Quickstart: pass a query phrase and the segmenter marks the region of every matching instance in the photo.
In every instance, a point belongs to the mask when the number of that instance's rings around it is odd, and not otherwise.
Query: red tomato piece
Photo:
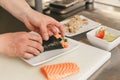
[[[103,39],[105,34],[105,30],[100,30],[98,34],[96,34],[96,37]]]

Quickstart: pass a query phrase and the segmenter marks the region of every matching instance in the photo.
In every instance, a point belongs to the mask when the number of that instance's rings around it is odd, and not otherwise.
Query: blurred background
[[[31,7],[36,10],[42,12],[42,13],[52,17],[59,21],[61,21],[65,19],[69,18],[77,14],[86,16],[87,17],[104,25],[108,26],[113,27],[120,30],[119,25],[120,25],[119,20],[120,22],[120,0],[26,0]],[[6,11],[2,8],[0,6],[0,33],[11,32],[21,31],[26,30],[24,31],[29,31],[25,26],[24,24],[19,21]]]

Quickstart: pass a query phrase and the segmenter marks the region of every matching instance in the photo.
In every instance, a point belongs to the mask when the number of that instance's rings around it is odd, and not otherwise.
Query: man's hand
[[[28,28],[33,31],[35,31],[41,34],[41,35],[44,40],[48,40],[49,36],[53,35],[54,34],[58,33],[59,32],[55,29],[57,28],[60,32],[63,37],[64,37],[64,32],[61,24],[54,19],[50,17],[40,13],[34,10],[29,6],[25,0],[0,0],[0,6],[7,10],[9,12],[18,19],[24,23],[27,27]]]
[[[50,17],[40,13],[36,11],[32,10],[33,11],[29,12],[29,14],[25,17],[23,22],[24,22],[27,27],[31,30],[38,32],[40,35],[41,33],[41,35],[44,40],[48,40],[49,36],[53,35],[54,34],[58,33],[58,30],[60,32],[63,37],[64,37],[64,31],[61,24],[54,19]]]
[[[8,33],[0,35],[0,44],[1,42],[0,49],[0,53],[3,53],[10,56],[17,57],[21,57],[26,58],[28,59],[33,57],[33,56],[37,55],[44,50],[42,46],[42,40],[41,36],[30,33],[24,32],[18,32],[14,33]]]

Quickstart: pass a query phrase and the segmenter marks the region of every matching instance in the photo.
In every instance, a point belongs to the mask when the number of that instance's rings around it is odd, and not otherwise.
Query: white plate
[[[80,30],[75,33],[70,33],[66,32],[65,35],[69,37],[77,35],[90,30],[100,26],[101,24],[90,19],[84,16],[80,15],[81,18],[84,19],[88,19],[88,24],[87,25],[83,25],[82,29],[81,27]],[[69,22],[71,20],[69,19],[62,21],[61,24],[64,24]]]
[[[70,54],[68,53],[75,49],[79,47],[79,42],[71,39],[67,38],[68,39],[69,47],[65,49],[58,49],[44,52],[40,53],[39,55],[32,58],[28,60],[22,58],[23,60],[33,66],[34,66],[47,62],[60,56],[64,54],[68,54],[66,53]]]
[[[96,47],[109,51],[110,51],[114,48],[120,44],[120,31],[106,26],[103,25],[95,29],[90,31],[90,32],[87,33],[87,37],[89,42]],[[105,30],[114,35],[118,37],[114,40],[115,41],[109,42],[103,39],[100,39],[95,36],[97,31],[101,29],[101,28],[105,28]]]

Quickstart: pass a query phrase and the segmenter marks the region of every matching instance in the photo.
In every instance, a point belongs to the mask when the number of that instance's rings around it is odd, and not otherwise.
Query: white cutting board
[[[75,50],[58,58],[51,61],[38,66],[33,67],[29,65],[20,59],[18,58],[12,58],[1,55],[0,56],[0,80],[46,80],[44,76],[39,72],[39,68],[44,65],[47,65],[57,63],[55,64],[59,63],[68,62],[73,62],[77,64],[80,68],[80,72],[78,74],[68,77],[62,80],[85,80],[89,77],[101,66],[111,57],[111,53],[97,48],[95,48],[91,46],[81,43],[79,43],[80,47]]]

